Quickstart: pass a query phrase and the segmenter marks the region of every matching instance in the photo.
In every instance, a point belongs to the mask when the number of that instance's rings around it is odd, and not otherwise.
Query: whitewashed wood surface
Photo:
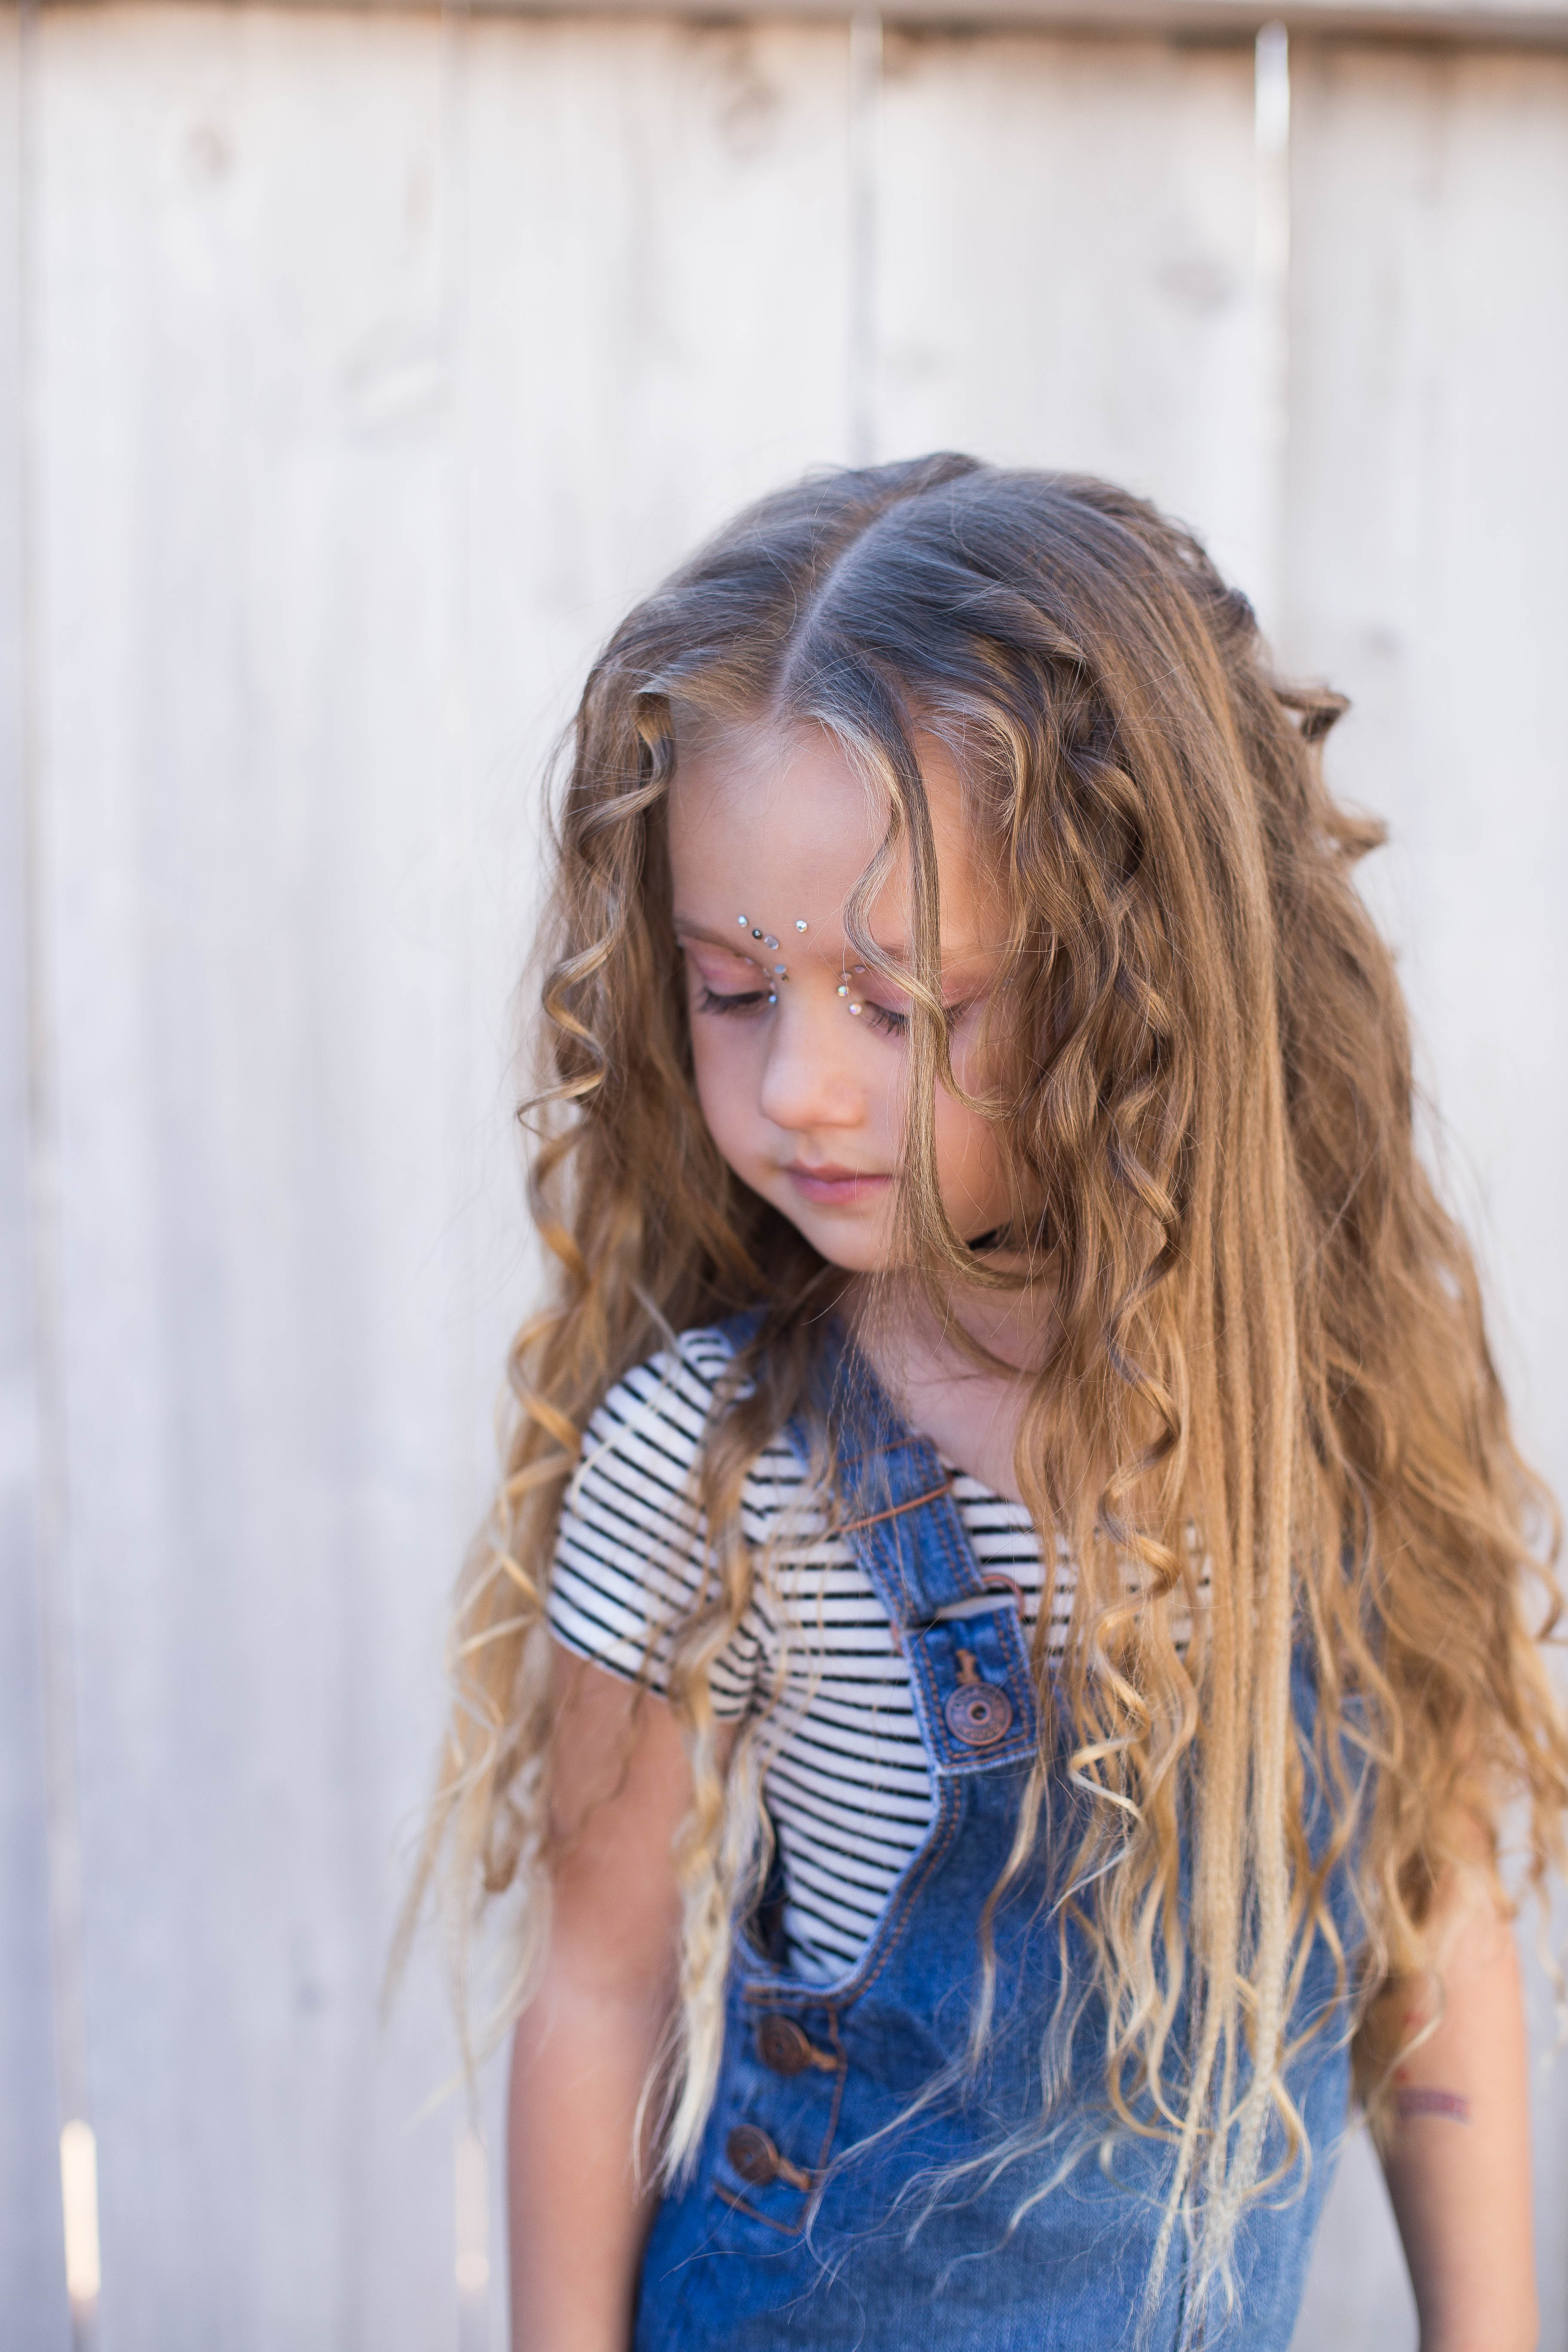
[[[1562,1215],[1568,1150],[1568,947],[1560,904],[1568,859],[1568,749],[1557,704],[1568,628],[1568,472],[1562,449],[1568,406],[1568,60],[1347,50],[1299,52],[1293,74],[1293,353],[1286,642],[1293,657],[1345,688],[1356,706],[1333,742],[1341,789],[1390,820],[1394,845],[1368,869],[1368,887],[1401,944],[1426,1076],[1447,1129],[1442,1155],[1490,1277],[1493,1336],[1530,1451],[1568,1495],[1568,1254]],[[1408,2290],[1391,2259],[1368,2268],[1368,2237],[1387,2235],[1380,2191],[1363,2148],[1355,2157],[1359,2194],[1340,2199],[1343,2241],[1325,2247],[1310,2310],[1322,2345],[1415,2346]],[[1537,2084],[1537,2204],[1543,2346],[1568,2346],[1568,2077],[1562,2060]],[[1542,2049],[1550,2007],[1539,1969],[1531,1970]]]
[[[1255,282],[1253,55],[1250,46],[1189,49],[1151,40],[1076,43],[1037,37],[889,37],[886,47],[879,177],[876,398],[880,455],[956,443],[996,460],[1089,468],[1157,493],[1172,509],[1202,524],[1223,562],[1251,576],[1264,557],[1270,492],[1258,419],[1258,304]]]
[[[59,2124],[47,1880],[39,1559],[39,1398],[29,1243],[33,1234],[27,1109],[33,1020],[27,984],[26,824],[23,793],[22,596],[24,558],[17,485],[20,456],[21,196],[19,16],[13,7],[0,13],[0,446],[5,449],[5,493],[0,496],[0,2340],[30,2346],[64,2344],[67,2320],[56,2147]]]
[[[1399,833],[1385,901],[1404,940],[1427,1056],[1478,1202],[1527,1427],[1565,1484],[1561,1325],[1562,943],[1550,898],[1565,782],[1550,656],[1564,633],[1560,417],[1568,408],[1568,68],[1298,46],[1290,445],[1283,482],[1264,414],[1270,318],[1258,276],[1251,52],[1154,41],[888,35],[879,96],[852,77],[845,26],[436,17],[200,5],[44,9],[26,92],[32,646],[41,877],[35,908],[54,1013],[42,1140],[59,1149],[58,1297],[84,1861],[87,2032],[101,2177],[104,2352],[395,2352],[454,2344],[452,2106],[420,2115],[451,2062],[431,1963],[383,2034],[374,1999],[405,1845],[438,1725],[438,1627],[452,1562],[484,1496],[500,1345],[530,1292],[507,1121],[508,994],[529,935],[540,766],[593,646],[631,596],[741,498],[870,436],[879,457],[940,445],[1111,472],[1175,506],[1255,589],[1284,583],[1283,646],[1356,693],[1338,771]],[[1353,2175],[1333,2207],[1300,2344],[1391,2352],[1409,2323],[1380,2189]],[[1544,2342],[1566,2352],[1562,2080],[1542,2094]],[[8,936],[0,983],[0,1187],[21,1188],[24,1008]],[[0,1664],[7,1778],[36,1752],[37,1675],[20,1648]],[[0,1903],[37,1902],[37,1822],[7,1811]],[[0,2137],[0,2202],[52,2129],[36,2068],[31,2108]],[[45,1971],[16,1945],[28,2049],[49,2046]],[[0,922],[23,904],[10,796],[0,818]],[[23,1318],[1,1330],[7,1401],[33,1377]],[[28,1468],[8,1450],[22,1600]],[[27,2345],[62,2340],[44,2302]]]

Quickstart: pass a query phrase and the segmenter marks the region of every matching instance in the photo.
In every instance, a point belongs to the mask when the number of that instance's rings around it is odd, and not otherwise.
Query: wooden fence
[[[68,2117],[96,2133],[102,2293],[78,2271],[78,2333],[113,2352],[374,2352],[503,2342],[478,2166],[453,2105],[422,2112],[452,2064],[433,1961],[384,2032],[375,1997],[406,1844],[438,1727],[442,1596],[487,1486],[500,1349],[530,1295],[508,1118],[508,993],[530,932],[541,762],[592,646],[626,602],[737,500],[814,463],[942,446],[1111,473],[1189,516],[1258,598],[1287,660],[1356,698],[1331,756],[1338,784],[1394,828],[1370,887],[1399,937],[1458,1192],[1479,1224],[1524,1429],[1564,1486],[1568,783],[1560,698],[1568,622],[1568,59],[1561,15],[1525,0],[1506,18],[1298,11],[1289,47],[1231,0],[1140,26],[1081,0],[1075,26],[300,10],[209,5],[48,6],[11,21],[3,58],[0,436],[17,499],[0,503],[0,2341],[45,2352],[68,2342],[58,2144]],[[1300,2343],[1387,2352],[1415,2336],[1381,2192],[1358,2146],[1334,2200]],[[1568,2099],[1560,2073],[1540,2093],[1543,2342],[1568,2348]]]

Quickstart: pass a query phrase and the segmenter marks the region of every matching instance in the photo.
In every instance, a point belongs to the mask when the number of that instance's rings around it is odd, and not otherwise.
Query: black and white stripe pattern
[[[933,1796],[904,1659],[892,1646],[888,1617],[846,1543],[825,1533],[819,1506],[802,1500],[803,1470],[782,1440],[762,1452],[742,1493],[742,1529],[755,1547],[774,1540],[774,1589],[759,1582],[742,1623],[711,1671],[715,1712],[733,1721],[780,1691],[763,1785],[786,1881],[784,1929],[795,1970],[816,1982],[836,1978],[856,1959],[931,1817]],[[683,1335],[678,1354],[659,1356],[616,1386],[593,1418],[563,1511],[549,1601],[552,1631],[570,1649],[630,1678],[647,1665],[652,1688],[663,1690],[670,1621],[689,1607],[699,1585],[702,1532],[689,1482],[731,1350],[722,1334],[710,1328]],[[952,1493],[981,1567],[1002,1570],[1022,1589],[1028,1624],[1038,1615],[1042,1580],[1039,1543],[1026,1509],[957,1472]],[[1048,1649],[1063,1648],[1074,1593],[1071,1561],[1058,1545]]]

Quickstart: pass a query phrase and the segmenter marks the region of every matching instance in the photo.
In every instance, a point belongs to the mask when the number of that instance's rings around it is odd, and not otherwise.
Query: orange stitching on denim
[[[830,1537],[842,1536],[859,1531],[926,1506],[952,1493],[952,1477],[945,1476],[940,1485],[927,1492],[863,1518],[829,1528],[827,1532]]]
[[[805,2218],[795,2223],[786,2223],[776,2221],[750,2205],[743,2197],[731,2190],[721,2181],[714,2181],[715,2192],[733,2210],[756,2220],[781,2234],[789,2235],[801,2235],[805,2228]]]

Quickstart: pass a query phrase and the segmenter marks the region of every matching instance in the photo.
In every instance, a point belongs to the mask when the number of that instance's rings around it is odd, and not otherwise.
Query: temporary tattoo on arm
[[[1471,2121],[1470,2103],[1467,2097],[1453,2091],[1433,2087],[1405,2086],[1396,2088],[1393,2095],[1395,2111],[1401,2122],[1422,2116],[1432,2116],[1467,2125]]]

